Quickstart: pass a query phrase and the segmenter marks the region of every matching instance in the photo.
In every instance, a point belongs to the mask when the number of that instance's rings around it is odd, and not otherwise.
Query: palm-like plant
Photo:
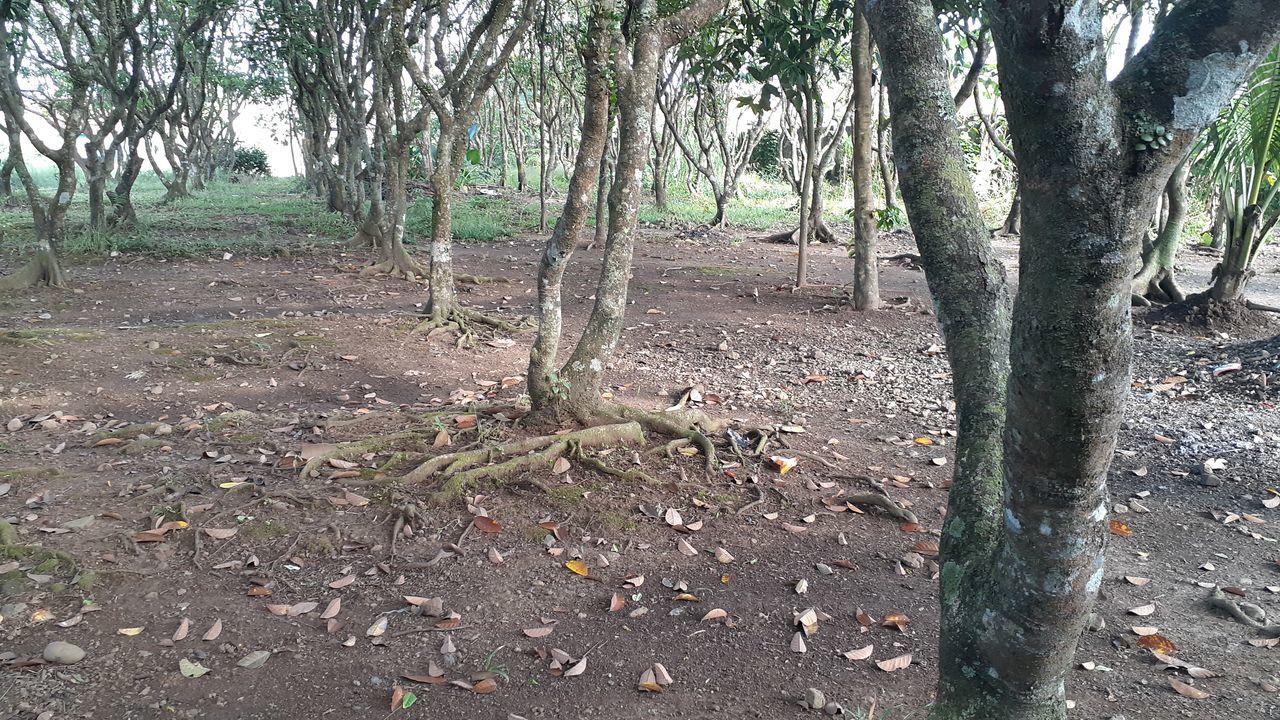
[[[1280,53],[1273,51],[1255,71],[1248,85],[1207,134],[1201,156],[1206,164],[1208,178],[1219,190],[1226,212],[1227,219],[1223,258],[1215,271],[1213,284],[1208,291],[1209,298],[1220,301],[1240,299],[1252,273],[1252,262],[1280,217],[1280,211],[1275,202],[1280,186],[1276,179],[1280,174]]]

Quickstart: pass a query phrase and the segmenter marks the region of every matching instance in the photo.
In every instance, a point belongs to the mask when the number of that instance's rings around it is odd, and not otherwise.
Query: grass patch
[[[8,345],[22,347],[39,344],[52,344],[56,342],[86,342],[95,340],[99,337],[96,333],[63,329],[52,328],[36,330],[6,330],[0,331],[0,345]]]

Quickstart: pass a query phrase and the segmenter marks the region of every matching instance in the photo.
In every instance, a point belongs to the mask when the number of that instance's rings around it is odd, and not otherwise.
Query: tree
[[[1275,202],[1280,186],[1275,179],[1280,169],[1280,56],[1273,52],[1252,75],[1245,91],[1213,125],[1205,143],[1204,152],[1207,175],[1220,197],[1224,214],[1223,257],[1213,273],[1213,282],[1204,297],[1217,301],[1241,301],[1252,272],[1252,264],[1280,217],[1280,209]],[[1163,269],[1172,270],[1172,254],[1178,245],[1175,237],[1171,248],[1157,242],[1159,261],[1153,262]],[[1178,197],[1179,222],[1185,214],[1182,198]]]
[[[872,157],[873,89],[872,85],[870,32],[860,2],[855,14],[853,38],[851,42],[854,107],[854,116],[852,132],[855,235],[854,242],[854,280],[853,303],[856,310],[877,310],[880,305],[878,278],[877,233],[872,185]]]
[[[552,237],[539,268],[539,301],[541,324],[530,365],[530,387],[534,413],[573,418],[589,424],[604,414],[601,397],[601,379],[621,336],[642,191],[641,184],[650,145],[658,77],[666,51],[702,27],[724,8],[726,0],[697,0],[677,12],[660,17],[657,0],[625,0],[625,20],[610,40],[613,47],[609,65],[597,58],[587,63],[589,126],[584,112],[584,140],[570,185],[582,190],[571,198],[573,215],[556,226],[564,231]],[[583,207],[590,198],[590,187],[599,173],[599,162],[590,159],[602,152],[601,114],[607,114],[606,81],[598,76],[609,68],[616,88],[619,139],[616,166],[608,198],[608,227],[595,303],[583,333],[566,363],[553,375],[560,328],[559,285],[571,244],[577,241],[570,223],[582,223]],[[594,29],[601,33],[599,18],[606,9],[598,4],[593,5]]]
[[[35,228],[36,256],[17,272],[0,280],[0,291],[44,284],[60,287],[67,283],[59,260],[67,230],[67,214],[76,190],[76,141],[88,117],[92,88],[100,79],[103,66],[86,50],[117,29],[114,0],[77,3],[69,7],[59,0],[33,0],[27,4],[11,3],[0,6],[0,107],[8,129],[11,155],[16,153],[15,168],[25,192]],[[53,195],[46,197],[33,179],[22,151],[21,142],[23,138],[54,166],[57,180]],[[49,140],[32,125],[27,115],[28,103],[43,111],[43,116],[55,130],[56,141]],[[29,77],[32,86],[25,94],[18,76]]]
[[[760,3],[744,2],[743,22],[726,58],[731,63],[746,59],[751,76],[763,84],[759,102],[767,108],[774,97],[783,97],[790,112],[784,115],[784,125],[792,125],[798,138],[792,143],[791,176],[800,197],[799,228],[795,235],[799,252],[795,285],[807,285],[808,243],[816,237],[833,237],[822,221],[823,200],[822,185],[828,164],[841,141],[855,101],[854,92],[829,106],[824,100],[824,88],[839,78],[847,59],[848,45],[856,15],[851,0],[764,0]],[[794,233],[784,233],[777,238],[789,238]]]
[[[956,469],[942,538],[940,678],[933,718],[1065,719],[1065,680],[1079,635],[1101,584],[1107,531],[1107,473],[1129,386],[1132,339],[1129,296],[1133,272],[1156,198],[1185,152],[1275,42],[1280,28],[1280,5],[1242,0],[1183,0],[1159,22],[1149,42],[1113,81],[1107,81],[1101,11],[1097,0],[988,1],[987,6],[1025,203],[1018,294],[1010,315],[1003,269],[993,254],[959,147],[939,30],[930,0],[875,0],[866,6],[892,96],[895,152],[903,191],[949,350],[959,422]],[[1167,147],[1137,150],[1145,117],[1173,131]]]
[[[766,130],[769,115],[761,108],[746,107],[751,122],[743,128],[735,129],[730,122],[730,111],[733,98],[730,85],[738,79],[738,72],[727,72],[715,59],[732,30],[731,22],[719,21],[682,43],[677,52],[679,59],[674,73],[683,73],[684,86],[691,88],[693,104],[688,124],[693,136],[691,143],[675,124],[676,103],[663,92],[658,95],[659,104],[669,131],[687,162],[709,184],[716,209],[709,226],[721,228],[727,221],[727,205],[737,195],[739,182]]]
[[[389,186],[399,193],[389,204],[397,224],[391,240],[399,244],[403,233],[404,200],[402,196],[409,144],[417,133],[425,129],[426,111],[433,113],[438,127],[434,168],[431,177],[432,195],[429,324],[453,327],[465,332],[467,320],[486,319],[477,313],[464,312],[457,301],[452,262],[451,193],[468,150],[469,129],[482,102],[532,23],[535,0],[493,0],[475,9],[470,4],[457,11],[447,0],[431,5],[415,6],[415,15],[407,20],[408,0],[397,0],[389,32],[396,42],[393,58],[407,70],[424,108],[387,141],[387,161],[399,164],[389,171]],[[465,27],[457,52],[446,51],[446,36],[459,27]],[[412,47],[420,38],[422,62],[413,56]],[[397,269],[406,270],[403,259],[398,252],[392,259]]]

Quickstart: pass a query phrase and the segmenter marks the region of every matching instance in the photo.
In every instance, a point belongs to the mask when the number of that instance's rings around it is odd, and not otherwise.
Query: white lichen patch
[[[1239,54],[1221,52],[1212,54],[1190,65],[1186,82],[1187,94],[1174,98],[1173,128],[1183,130],[1198,130],[1213,121],[1224,106],[1230,102],[1246,73],[1252,66],[1256,57],[1248,49],[1247,44],[1242,46]]]

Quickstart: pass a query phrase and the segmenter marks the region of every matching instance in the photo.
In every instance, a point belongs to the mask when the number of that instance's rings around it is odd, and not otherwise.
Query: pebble
[[[62,641],[52,641],[46,645],[42,653],[42,657],[46,662],[63,665],[70,665],[80,662],[85,656],[85,651],[78,646]]]
[[[821,709],[825,707],[827,703],[823,691],[812,687],[805,690],[805,704],[812,709]]]

